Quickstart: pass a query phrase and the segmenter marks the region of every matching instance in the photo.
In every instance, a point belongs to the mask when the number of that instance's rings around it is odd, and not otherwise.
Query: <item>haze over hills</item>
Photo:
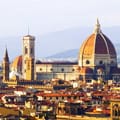
[[[45,57],[49,59],[50,57],[51,59],[54,58],[52,59],[56,58],[57,59],[62,58],[60,59],[65,58],[77,58],[79,51],[79,49],[72,49],[65,51],[51,55],[52,56]]]
[[[79,49],[71,49],[73,50],[69,50],[55,54],[50,56],[46,57],[46,59],[69,59],[77,60],[78,59]],[[120,62],[120,46],[119,48],[120,44],[119,42],[119,44],[115,44],[117,53],[118,57],[117,55],[118,59],[119,64]],[[73,58],[74,58],[75,59],[73,59]]]
[[[77,57],[78,55],[79,49],[83,41],[93,32],[93,28],[87,27],[77,27],[79,28],[64,29],[66,30],[54,32],[42,35],[34,35],[36,38],[36,48],[35,46],[36,52],[36,57],[37,59],[42,58],[51,58],[55,57],[60,58],[66,58]],[[0,60],[2,60],[4,55],[5,46],[7,45],[8,50],[11,62],[16,56],[21,55],[22,51],[22,38],[24,35],[23,36],[11,37],[6,37],[8,36],[2,37],[0,37]],[[120,56],[120,44],[117,43],[119,43],[120,35],[119,37],[120,26],[116,26],[112,27],[108,27],[104,28],[102,26],[102,32],[108,37],[109,37],[112,42],[115,46],[117,50],[118,56]],[[61,54],[56,54],[59,53]]]

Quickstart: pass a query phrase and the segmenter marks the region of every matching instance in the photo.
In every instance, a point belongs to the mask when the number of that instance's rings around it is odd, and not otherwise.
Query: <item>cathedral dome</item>
[[[20,72],[21,74],[22,70],[22,55],[17,57],[13,60],[11,67],[12,69],[12,71]]]
[[[110,63],[108,64],[115,63],[116,63],[116,55],[117,57],[116,52],[114,46],[107,36],[103,34],[100,28],[100,25],[98,20],[97,19],[97,23],[95,27],[94,31],[83,43],[80,49],[79,54],[79,65],[82,66],[84,62],[86,65],[90,65],[89,64],[93,66],[95,66],[97,64],[102,64],[108,62]],[[90,64],[91,63],[93,64]]]

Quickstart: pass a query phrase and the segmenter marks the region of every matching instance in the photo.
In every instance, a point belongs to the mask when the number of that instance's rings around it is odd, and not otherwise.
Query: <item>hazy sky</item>
[[[59,52],[69,49],[72,49],[77,48],[80,46],[80,42],[78,42],[82,39],[77,37],[82,35],[80,35],[76,36],[74,32],[74,38],[73,38],[72,34],[69,38],[68,36],[63,37],[66,39],[62,39],[62,35],[60,36],[62,40],[61,41],[56,37],[51,40],[49,39],[49,35],[46,40],[46,35],[47,35],[52,32],[59,31],[63,31],[66,29],[72,29],[86,26],[93,27],[96,21],[96,18],[99,18],[100,23],[102,27],[102,28],[108,26],[120,26],[120,0],[0,0],[0,54],[1,59],[2,59],[6,43],[9,51],[9,55],[12,58],[22,53],[22,36],[27,34],[28,32],[28,26],[29,28],[30,34],[36,36],[36,56],[43,57]],[[15,39],[16,36],[16,42],[12,40],[12,36]],[[41,37],[45,36],[43,39]],[[79,40],[77,41],[75,43],[75,40]]]
[[[99,18],[102,25],[105,26],[109,26],[120,25],[120,0],[0,0],[0,36],[13,36],[26,34],[29,26],[30,32],[31,33],[36,35],[45,34],[49,32],[57,31],[78,26],[92,26],[95,22],[97,17]]]

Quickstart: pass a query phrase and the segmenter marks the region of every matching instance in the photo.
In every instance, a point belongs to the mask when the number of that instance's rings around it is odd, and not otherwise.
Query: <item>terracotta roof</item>
[[[86,55],[92,55],[94,50],[94,47],[92,46],[94,46],[95,34],[91,34],[93,35],[89,36],[89,38],[85,40],[81,47],[80,52],[81,54]]]
[[[12,63],[12,68],[15,68],[22,67],[22,55],[21,55],[17,57],[16,57]],[[22,71],[22,68],[21,69]]]
[[[40,93],[36,94],[37,96],[50,97],[65,97],[72,96],[70,97],[75,96],[84,96],[81,94],[74,94],[62,93]]]
[[[91,57],[91,56],[96,54],[100,55],[104,55],[105,54],[110,55],[110,57],[116,58],[116,52],[114,46],[111,41],[110,41],[108,37],[105,36],[107,35],[104,35],[101,31],[100,25],[98,20],[97,19],[97,23],[96,23],[94,32],[84,41],[80,49],[79,56],[80,58],[81,54],[84,58],[84,56],[87,57]]]
[[[102,34],[98,34],[96,35],[96,39],[95,43],[96,41],[95,46],[95,54],[105,54],[116,55],[116,52],[114,47],[110,40],[103,34],[101,33]]]
[[[116,57],[116,52],[114,47],[111,41],[102,33],[96,34],[94,33],[90,35],[85,41],[82,45],[80,50],[80,54],[86,55],[101,54],[106,54],[115,55]]]

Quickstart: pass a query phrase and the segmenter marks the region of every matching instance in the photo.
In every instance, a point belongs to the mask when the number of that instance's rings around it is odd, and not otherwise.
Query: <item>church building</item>
[[[10,68],[11,69],[10,78],[6,71],[9,71],[8,65],[9,61],[7,53],[5,55],[3,62],[3,66],[4,71],[3,78],[10,81],[10,80],[14,80],[17,78],[19,82],[19,80],[35,81],[46,80],[56,79],[69,80],[80,80],[84,82],[86,82],[90,80],[98,80],[96,81],[103,80],[110,80],[108,79],[116,80],[120,79],[120,68],[117,67],[117,56],[116,51],[114,46],[108,37],[102,32],[100,24],[98,20],[96,21],[95,27],[92,34],[84,41],[80,48],[78,56],[78,60],[77,62],[65,61],[49,61],[51,62],[42,61],[38,60],[37,62],[35,59],[35,37],[30,35],[23,36],[23,40],[22,55],[19,56],[15,58],[15,60],[11,63]],[[18,77],[14,77],[15,76],[16,76]]]

